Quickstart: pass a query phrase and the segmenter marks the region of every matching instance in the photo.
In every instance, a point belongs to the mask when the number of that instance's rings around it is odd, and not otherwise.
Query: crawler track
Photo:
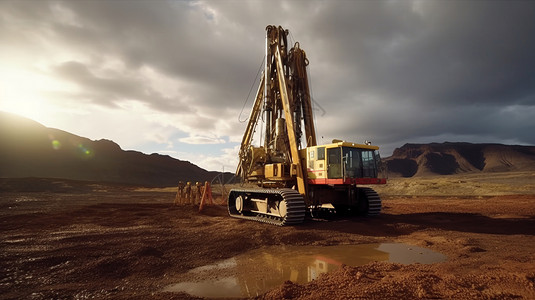
[[[231,217],[267,223],[280,226],[301,224],[305,216],[305,206],[303,196],[293,189],[234,189],[230,191],[228,199],[228,212]],[[276,204],[278,208],[281,205],[285,207],[285,212],[278,215],[268,214],[258,212],[248,209],[252,203],[252,199],[268,199],[268,203],[272,205]],[[243,200],[245,209],[240,212],[236,206],[236,199],[241,196]]]
[[[368,216],[376,216],[380,214],[381,210],[382,202],[381,204],[381,199],[377,192],[370,188],[363,188],[365,187],[361,188],[367,200],[368,206],[368,208],[366,214]]]

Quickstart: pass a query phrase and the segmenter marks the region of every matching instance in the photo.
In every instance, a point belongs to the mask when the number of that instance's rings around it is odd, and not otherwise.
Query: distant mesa
[[[179,181],[210,181],[220,172],[209,172],[187,161],[178,160],[166,155],[153,154],[149,155],[134,151],[126,151],[112,141],[103,139],[95,141],[66,132],[58,129],[48,128],[39,123],[32,120],[4,112],[0,112],[0,178],[24,178],[28,177],[45,178],[57,178],[77,180],[122,183],[149,186],[176,186]]]
[[[392,156],[384,159],[389,172],[389,176],[413,177],[414,176],[447,175],[458,174],[470,172],[497,172],[520,171],[535,171],[535,146],[526,146],[495,144],[486,144],[456,143],[446,142],[444,143],[418,144],[406,144],[399,148],[395,149]]]

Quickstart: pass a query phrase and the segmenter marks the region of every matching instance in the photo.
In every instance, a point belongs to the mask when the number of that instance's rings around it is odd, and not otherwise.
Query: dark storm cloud
[[[427,1],[413,2],[407,1],[385,2],[365,2],[354,5],[352,9],[336,4],[325,6],[313,31],[324,45],[323,54],[334,53],[327,58],[332,61],[331,66],[340,66],[347,81],[357,82],[359,88],[381,92],[387,97],[408,98],[422,102],[459,103],[463,104],[477,102],[502,104],[505,98],[517,101],[527,101],[521,97],[534,92],[533,80],[535,67],[535,58],[532,54],[535,49],[535,3],[508,1]]]
[[[422,27],[418,30],[421,34],[415,36],[410,43],[402,43],[395,52],[396,58],[384,60],[385,64],[380,65],[382,69],[374,74],[373,80],[386,79],[392,95],[398,94],[418,98],[424,101],[433,101],[463,104],[481,103],[502,105],[505,99],[515,103],[525,100],[523,96],[535,93],[534,78],[535,58],[532,54],[535,49],[535,5],[524,2],[491,1],[487,2],[472,2],[465,1],[448,3],[422,2]],[[405,60],[397,62],[401,56]]]
[[[253,61],[239,42],[238,32],[225,32],[226,26],[214,24],[212,18],[199,8],[190,2],[174,1],[131,1],[126,4],[122,1],[98,2],[91,1],[85,2],[76,1],[64,3],[66,7],[76,13],[85,30],[90,31],[89,35],[81,34],[77,32],[68,32],[73,28],[63,28],[63,33],[68,34],[67,41],[82,36],[85,41],[81,42],[90,49],[94,49],[96,44],[104,53],[112,53],[118,55],[130,68],[138,68],[146,64],[168,75],[191,84],[192,93],[198,103],[213,103],[213,95],[203,93],[217,92],[219,102],[234,101],[237,95],[235,85],[252,73],[248,68],[248,64]]]
[[[236,85],[248,80],[257,70],[249,70],[249,64],[262,58],[258,52],[253,54],[241,44],[240,38],[245,38],[244,34],[235,31],[226,33],[226,25],[216,26],[211,16],[193,2],[176,1],[22,1],[3,3],[5,15],[12,15],[11,19],[27,23],[29,28],[35,33],[26,44],[22,43],[20,47],[29,46],[37,48],[41,46],[35,36],[40,36],[62,46],[65,50],[89,55],[96,61],[105,56],[117,58],[127,65],[128,69],[134,70],[147,66],[188,84],[191,89],[184,92],[198,104],[211,105],[232,102],[239,96],[239,102],[243,101],[244,93],[235,89]],[[158,103],[150,102],[151,105],[163,111],[169,112],[170,107],[163,102]],[[119,81],[125,79],[124,85],[131,85],[130,79],[118,77],[114,84],[120,85]],[[6,30],[12,37],[12,41],[16,43],[18,32]],[[103,90],[109,89],[109,81],[101,81]],[[6,24],[7,29],[14,24]],[[101,99],[96,102],[104,104]],[[183,109],[175,107],[176,111]],[[68,16],[63,18],[57,16]]]
[[[36,36],[61,44],[67,51],[86,54],[93,63],[68,60],[55,65],[52,72],[83,86],[90,87],[84,95],[100,105],[113,105],[127,98],[133,98],[163,112],[203,112],[203,127],[225,120],[228,124],[235,121],[264,54],[264,27],[269,24],[279,24],[291,30],[291,39],[299,41],[308,54],[314,99],[326,110],[325,115],[317,117],[319,135],[361,140],[370,139],[381,144],[398,145],[415,140],[441,142],[444,137],[492,142],[511,141],[527,144],[535,144],[535,67],[535,2],[531,1],[75,1],[55,2],[34,1],[2,1],[0,5],[0,33],[15,45],[37,47]],[[183,98],[172,97],[158,92],[146,82],[130,75],[146,66],[179,82]],[[109,56],[124,63],[126,73],[111,73],[113,78],[92,71]]]
[[[67,61],[55,67],[54,72],[58,76],[66,79],[79,86],[82,91],[73,95],[69,93],[69,97],[85,99],[104,106],[117,107],[117,104],[124,100],[137,100],[160,109],[175,110],[175,113],[192,113],[193,111],[184,104],[182,99],[172,98],[166,97],[144,84],[144,77],[133,78],[125,76],[101,77],[94,74],[89,70],[88,66],[82,63],[74,61]]]
[[[316,93],[319,99],[339,99],[328,104],[328,114],[338,114],[336,123],[321,122],[328,135],[350,138],[355,136],[369,138],[382,143],[394,141],[399,145],[407,141],[423,138],[433,141],[433,136],[481,137],[481,141],[515,141],[534,145],[535,122],[532,117],[535,108],[535,3],[508,1],[452,1],[386,2],[359,2],[350,9],[342,5],[326,5],[317,17],[313,33],[317,39],[311,42],[327,60],[322,62],[320,73],[327,73],[337,81],[319,82],[326,89]],[[312,65],[320,58],[309,57]]]

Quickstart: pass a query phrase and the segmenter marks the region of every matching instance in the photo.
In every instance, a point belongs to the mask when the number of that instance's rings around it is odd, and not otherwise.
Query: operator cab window
[[[317,150],[317,160],[324,160],[325,158],[325,147],[318,147]]]
[[[338,178],[342,178],[341,154],[341,148],[339,147],[335,147],[337,148],[331,148],[327,149],[328,159],[328,168],[327,170],[328,178],[333,179]]]
[[[375,161],[374,151],[362,151],[362,176],[364,177],[373,178],[377,177],[377,169]]]
[[[343,147],[343,155],[344,169],[345,177],[352,178],[357,178],[362,177],[361,156],[361,150],[356,148],[348,147]]]

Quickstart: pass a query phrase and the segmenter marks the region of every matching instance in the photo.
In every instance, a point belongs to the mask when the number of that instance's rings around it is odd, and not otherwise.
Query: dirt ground
[[[61,180],[0,180],[0,299],[190,299],[189,294],[162,292],[165,287],[175,283],[185,273],[194,268],[215,263],[247,251],[273,245],[326,245],[398,242],[427,248],[447,256],[447,260],[439,263],[406,265],[383,262],[374,262],[355,267],[345,266],[306,284],[298,284],[288,281],[258,297],[262,299],[298,298],[303,299],[329,299],[366,298],[389,299],[438,299],[442,298],[465,299],[535,299],[535,194],[443,196],[383,195],[383,214],[375,218],[334,218],[329,221],[308,221],[295,227],[280,227],[229,218],[224,207],[210,206],[201,214],[194,205],[173,206],[174,189],[147,189],[116,185],[74,182]]]

